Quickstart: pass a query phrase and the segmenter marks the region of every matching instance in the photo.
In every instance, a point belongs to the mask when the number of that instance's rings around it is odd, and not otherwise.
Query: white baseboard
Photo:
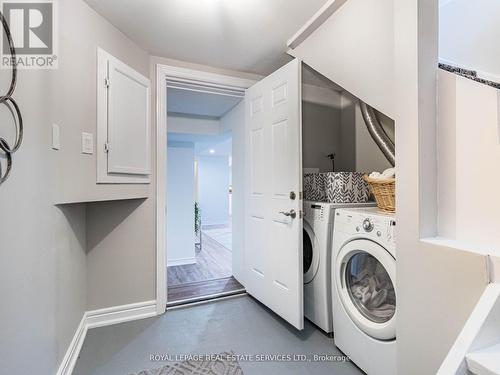
[[[223,222],[219,222],[203,223],[202,228],[202,230],[219,229],[218,227],[223,228],[223,227],[227,227],[231,222],[232,218],[230,216],[228,220]]]
[[[183,265],[196,264],[196,258],[194,257],[190,258],[186,258],[178,259],[167,261],[167,267],[174,266],[179,266]]]
[[[156,301],[148,301],[137,303],[89,311],[85,312],[72,340],[61,363],[56,375],[71,375],[74,369],[77,359],[79,355],[86,335],[89,329],[100,327],[152,317],[157,315],[156,311],[157,307]]]
[[[86,312],[86,320],[87,328],[89,329],[111,325],[140,319],[148,318],[156,315],[156,301],[148,301],[144,302],[95,310]]]

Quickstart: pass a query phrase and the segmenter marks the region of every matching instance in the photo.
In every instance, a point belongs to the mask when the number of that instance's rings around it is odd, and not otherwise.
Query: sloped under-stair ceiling
[[[389,0],[348,0],[303,42],[288,53],[299,58],[332,81],[389,117],[394,118],[394,94],[393,90],[394,50],[393,1]]]

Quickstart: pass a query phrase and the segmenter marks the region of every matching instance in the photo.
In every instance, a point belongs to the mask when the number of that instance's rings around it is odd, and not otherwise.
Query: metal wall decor
[[[23,138],[23,121],[20,110],[18,105],[12,96],[15,90],[17,81],[17,73],[16,52],[9,26],[2,12],[0,12],[0,18],[3,28],[5,34],[5,38],[9,44],[12,66],[11,79],[10,86],[6,94],[0,97],[0,104],[6,105],[14,117],[16,129],[16,136],[13,146],[10,145],[7,140],[0,136],[0,154],[3,153],[6,160],[6,166],[4,171],[1,162],[0,165],[0,186],[9,177],[12,167],[12,155],[20,148]]]

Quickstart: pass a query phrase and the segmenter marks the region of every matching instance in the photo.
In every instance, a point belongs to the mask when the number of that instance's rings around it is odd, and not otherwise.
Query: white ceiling
[[[287,40],[294,35],[304,23],[316,13],[327,0],[150,0],[146,1],[130,0],[86,0],[89,4],[118,28],[151,54],[202,64],[265,75],[269,74],[291,59],[285,54]]]
[[[215,94],[182,89],[168,88],[167,93],[167,111],[171,113],[219,118],[223,116],[242,100],[242,98],[238,97]]]

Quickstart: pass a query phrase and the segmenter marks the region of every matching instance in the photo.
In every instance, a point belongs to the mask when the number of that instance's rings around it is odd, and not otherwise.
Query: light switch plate
[[[57,150],[59,150],[61,146],[60,139],[60,127],[56,124],[52,124],[52,149]]]
[[[93,154],[94,150],[94,146],[93,135],[94,134],[82,132],[82,153],[85,154]]]

